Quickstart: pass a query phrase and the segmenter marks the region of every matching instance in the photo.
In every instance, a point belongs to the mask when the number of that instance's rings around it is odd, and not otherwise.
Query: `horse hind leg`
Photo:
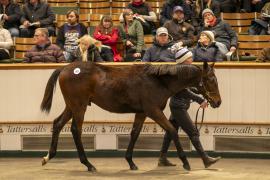
[[[138,168],[134,162],[133,162],[132,158],[133,154],[133,150],[138,137],[140,133],[144,122],[146,117],[145,114],[135,114],[135,119],[133,124],[133,128],[132,128],[130,141],[127,149],[125,157],[127,161],[129,164],[131,170],[137,170]]]
[[[84,118],[84,112],[86,111],[79,111],[81,112],[77,112],[73,117],[72,123],[71,130],[73,137],[78,153],[80,160],[81,163],[85,165],[88,169],[88,171],[95,172],[96,170],[96,169],[88,160],[85,153],[83,145],[81,139],[82,130],[82,126]]]
[[[72,116],[72,112],[66,107],[65,109],[60,116],[55,119],[53,123],[52,136],[52,138],[50,148],[48,153],[47,156],[43,157],[42,161],[42,165],[44,165],[51,159],[56,156],[57,147],[59,136],[60,133],[65,124],[70,120]]]

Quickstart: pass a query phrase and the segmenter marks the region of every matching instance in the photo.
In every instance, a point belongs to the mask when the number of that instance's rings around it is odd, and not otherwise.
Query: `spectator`
[[[252,35],[270,35],[270,3],[267,3],[263,8],[260,15],[261,17],[252,21],[252,23],[248,31],[249,34]]]
[[[188,23],[186,22],[184,22],[184,11],[182,7],[180,6],[176,6],[173,11],[173,19],[169,21],[167,21],[164,25],[168,30],[169,33],[173,38],[174,43],[179,43],[181,47],[182,46],[186,46],[191,47],[194,43],[195,42],[194,27]]]
[[[139,60],[143,57],[144,51],[144,35],[143,28],[141,24],[138,20],[134,19],[133,18],[133,13],[131,9],[124,9],[123,14],[124,21],[125,22],[120,25],[120,34],[125,46],[125,61],[132,61]]]
[[[153,46],[146,50],[145,55],[144,53],[143,60],[141,61],[150,62],[175,62],[175,59],[174,54],[171,50],[171,46],[173,45],[172,38],[169,36],[168,31],[165,27],[161,27],[157,29],[156,35],[155,37]]]
[[[60,27],[57,36],[56,43],[64,52],[65,59],[70,62],[71,54],[77,50],[78,46],[78,39],[84,35],[88,33],[86,28],[83,23],[79,23],[79,15],[76,10],[69,10],[66,15],[67,19],[67,23],[66,23]]]
[[[83,35],[79,40],[79,46],[76,50],[76,51],[71,54],[71,61],[87,61],[98,62],[102,62],[103,60],[100,54],[101,48],[101,43],[96,40],[89,35]]]
[[[184,0],[167,0],[167,1],[163,6],[160,15],[160,26],[163,26],[167,21],[172,20],[173,9],[177,6],[179,6],[183,7],[184,10],[185,8],[185,21],[187,21],[191,19],[192,13],[189,7],[185,2]]]
[[[50,7],[47,3],[43,2],[40,1],[42,0],[27,0],[23,7],[21,20],[20,20],[22,25],[20,26],[21,30],[21,36],[24,37],[33,37],[36,28],[40,27],[43,28],[47,28],[49,33],[49,36],[55,35],[55,30],[53,22],[55,21],[55,16]]]
[[[3,28],[4,19],[4,15],[2,15],[4,14],[0,15],[0,61],[6,59],[10,59],[9,48],[10,50],[10,48],[13,44],[13,43],[10,32],[7,29]]]
[[[194,125],[188,113],[188,110],[190,106],[191,101],[195,101],[199,104],[201,108],[205,108],[208,106],[207,101],[200,97],[196,89],[194,88],[187,88],[177,93],[171,97],[169,105],[171,113],[169,120],[176,130],[178,130],[180,126],[188,136],[193,145],[198,153],[202,159],[205,167],[206,168],[217,162],[221,158],[219,157],[215,158],[208,156],[204,150],[199,138],[199,133],[197,129]],[[173,164],[167,159],[167,153],[171,140],[171,138],[168,132],[165,132],[164,138],[161,150],[160,158],[159,159],[158,166],[176,166]],[[181,47],[175,54],[176,61],[181,64],[185,64],[188,65],[192,63],[192,53],[186,48]]]
[[[219,3],[214,0],[196,0],[195,5],[193,7],[192,14],[193,14],[192,18],[191,23],[194,27],[196,31],[196,35],[198,33],[200,29],[203,25],[203,20],[202,13],[204,9],[211,9],[215,16],[218,17],[220,16],[220,7]]]
[[[225,54],[222,54],[217,45],[216,44],[213,32],[209,31],[202,31],[199,38],[197,46],[193,49],[193,57],[194,61],[207,61],[205,62],[214,61],[223,61]]]
[[[99,26],[97,26],[94,32],[94,38],[102,42],[102,44],[109,46],[110,46],[113,53],[113,58],[114,62],[124,61],[117,49],[117,44],[119,37],[119,32],[117,28],[113,26],[113,22],[111,17],[106,15],[104,16],[103,16],[100,22]]]
[[[237,43],[237,35],[235,31],[231,28],[229,24],[219,19],[217,19],[211,9],[205,9],[202,14],[204,19],[204,27],[202,28],[203,32],[205,30],[211,31],[215,34],[215,38],[216,44],[219,48],[223,55],[229,52],[233,53],[236,51]]]
[[[242,7],[241,12],[261,12],[262,9],[267,2],[270,2],[269,0],[242,0]]]
[[[270,60],[270,48],[266,48],[262,49],[262,50],[256,60],[256,62],[269,62]]]
[[[65,62],[65,58],[64,57],[61,49],[56,45],[51,43],[49,39],[49,33],[47,28],[38,28],[35,30],[34,37],[35,45],[28,51],[27,51],[25,55],[24,62],[31,63],[41,62],[48,63],[52,63],[57,62],[57,63],[61,62]]]
[[[10,1],[12,0],[0,0],[0,14],[4,14],[4,19],[5,21],[3,26],[6,30],[7,28],[11,34],[12,37],[17,36],[15,37],[19,36],[19,29],[21,13],[21,9],[20,9],[19,5],[12,2]]]
[[[127,8],[131,9],[134,14],[133,15],[134,19],[135,18],[142,24],[143,28],[144,34],[154,34],[156,29],[155,24],[156,20],[157,22],[157,17],[155,13],[149,5],[143,0],[132,0],[131,3],[128,4]],[[120,16],[120,22],[122,22],[124,21],[123,16],[123,12]]]
[[[219,1],[220,7],[220,11],[226,13],[234,13],[238,11],[239,9],[239,3],[238,1],[240,0],[217,0],[218,3]]]

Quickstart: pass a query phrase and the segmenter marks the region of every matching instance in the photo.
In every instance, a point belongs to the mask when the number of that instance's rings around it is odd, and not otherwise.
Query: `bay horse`
[[[41,106],[41,110],[49,113],[52,103],[53,95],[57,80],[59,78],[60,87],[66,105],[64,110],[53,122],[52,138],[50,148],[48,154],[42,160],[42,165],[44,165],[56,155],[58,139],[63,126],[72,118],[71,131],[79,156],[80,162],[86,166],[88,170],[93,172],[97,169],[88,161],[81,141],[82,127],[87,106],[93,103],[105,110],[117,113],[135,113],[135,118],[131,132],[131,136],[125,157],[129,165],[131,170],[137,170],[138,168],[132,159],[133,151],[136,141],[139,135],[146,117],[151,118],[165,130],[169,132],[173,140],[176,147],[178,156],[182,161],[184,169],[190,170],[190,165],[179,141],[177,131],[164,115],[163,111],[169,98],[173,95],[187,87],[196,87],[199,91],[208,101],[213,108],[219,107],[221,103],[217,80],[213,68],[214,64],[210,65],[204,63],[202,67],[193,65],[159,65],[143,64],[120,67],[111,67],[91,62],[75,62],[61,68],[55,70],[48,80]]]

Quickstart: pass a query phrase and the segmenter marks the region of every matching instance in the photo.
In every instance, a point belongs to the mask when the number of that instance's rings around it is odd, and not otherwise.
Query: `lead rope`
[[[201,130],[204,119],[204,117],[205,109],[200,107],[200,105],[198,109],[197,109],[195,121],[195,126],[198,132],[200,132],[200,130]],[[202,110],[202,114],[200,126],[198,129],[198,115],[201,108]]]

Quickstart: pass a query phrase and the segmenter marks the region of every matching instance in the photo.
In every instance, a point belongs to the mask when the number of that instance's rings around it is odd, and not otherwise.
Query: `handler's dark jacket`
[[[217,22],[215,26],[211,27],[205,27],[205,25],[202,29],[202,31],[209,30],[207,31],[212,31],[215,35],[215,41],[220,42],[226,45],[227,49],[229,50],[232,46],[237,47],[237,44],[238,40],[236,32],[233,30],[229,24],[225,22],[220,19],[217,19]]]
[[[6,29],[12,28],[13,27],[18,28],[20,24],[20,20],[22,13],[19,5],[14,3],[11,3],[11,2],[6,6],[5,10],[3,6],[4,5],[0,5],[0,14],[5,14],[9,17],[8,20],[5,20],[3,28],[4,27]]]
[[[154,39],[154,41],[153,46],[147,49],[143,57],[142,61],[147,62],[175,62],[175,57],[174,53],[172,53],[171,49],[170,49],[173,44],[171,37],[169,41],[166,45],[163,45],[163,46],[158,43],[156,39]]]
[[[90,45],[90,46],[87,51],[87,59],[88,61],[97,62],[101,62],[104,60],[101,57],[97,47],[94,45]],[[80,49],[81,48],[77,48],[77,50],[73,53],[71,55],[71,59],[72,63],[74,61],[82,61],[82,55]]]
[[[196,38],[194,34],[195,32],[195,31],[194,27],[190,24],[183,21],[181,22],[179,22],[175,19],[168,21],[164,24],[164,27],[168,29],[168,33],[172,36],[173,40],[175,43],[181,41],[183,42],[183,46],[186,46],[191,47],[194,43]]]
[[[195,94],[196,92],[197,94],[196,89],[191,89],[187,88],[179,92],[173,96],[171,97],[170,102],[170,106],[171,106],[183,109],[189,109],[191,101],[194,101],[200,104],[204,102],[204,99],[199,96],[200,95]]]

